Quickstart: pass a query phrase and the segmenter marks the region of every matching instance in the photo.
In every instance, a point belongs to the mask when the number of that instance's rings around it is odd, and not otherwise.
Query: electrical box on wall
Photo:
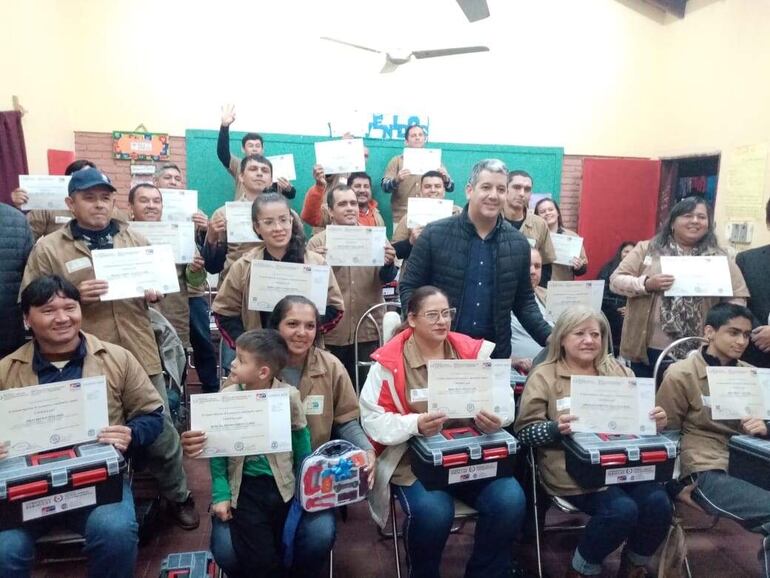
[[[729,242],[741,244],[750,244],[752,241],[754,224],[750,222],[731,222],[726,225],[726,231],[725,235]]]

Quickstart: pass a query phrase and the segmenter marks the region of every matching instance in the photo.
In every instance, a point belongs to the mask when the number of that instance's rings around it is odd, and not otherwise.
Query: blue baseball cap
[[[71,175],[68,187],[68,192],[71,196],[74,192],[86,190],[97,187],[103,187],[108,189],[113,192],[116,192],[116,188],[112,184],[108,176],[95,168],[89,167],[84,167]]]

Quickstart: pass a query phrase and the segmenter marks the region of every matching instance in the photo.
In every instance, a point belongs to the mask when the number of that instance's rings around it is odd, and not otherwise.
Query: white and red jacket
[[[404,345],[414,332],[408,328],[394,337],[370,356],[377,362],[371,368],[360,395],[361,425],[373,444],[377,454],[375,486],[369,497],[370,510],[375,521],[383,528],[387,524],[389,513],[389,482],[407,447],[406,442],[413,436],[421,435],[418,430],[419,413],[411,413],[409,409],[403,354]],[[493,343],[469,337],[460,333],[448,332],[447,339],[460,359],[488,359],[494,347]],[[514,420],[514,403],[512,393],[509,411],[499,416],[505,427]]]

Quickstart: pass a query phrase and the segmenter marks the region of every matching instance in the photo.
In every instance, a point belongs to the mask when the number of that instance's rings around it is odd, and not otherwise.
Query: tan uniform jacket
[[[156,341],[150,322],[147,303],[143,297],[110,301],[99,301],[94,303],[82,304],[82,330],[96,335],[100,340],[122,346],[132,353],[150,376],[160,374],[162,369]],[[34,247],[27,263],[21,285],[22,289],[35,279],[44,275],[55,274],[68,280],[77,287],[84,281],[95,279],[90,251],[84,241],[73,239],[71,229],[68,225],[44,237]],[[149,245],[146,239],[130,229],[126,223],[118,222],[119,231],[114,238],[114,248],[136,247]]]
[[[277,486],[284,502],[290,501],[294,495],[295,487],[293,452],[281,452],[277,453],[265,454]],[[299,394],[296,388],[275,378],[270,389],[290,388],[291,430],[296,431],[307,426]],[[242,479],[245,456],[228,457],[228,478],[231,494],[231,507],[236,508]],[[241,390],[238,384],[232,384],[220,390],[224,392],[232,392]]]
[[[69,210],[30,210],[27,214],[27,219],[36,240],[45,235],[51,234],[69,222],[73,216]],[[123,222],[128,222],[128,215],[120,209],[116,207],[113,211],[113,218]]]
[[[551,279],[555,281],[569,281],[574,280],[575,277],[573,268],[571,266],[553,263],[552,268],[552,272]],[[561,234],[569,236],[579,236],[576,232],[567,229],[563,229]],[[588,263],[584,245],[581,249],[580,257],[587,265]]]
[[[368,267],[334,266],[332,270],[343,297],[345,314],[336,327],[324,335],[324,343],[328,345],[341,346],[353,344],[356,325],[365,312],[373,305],[384,302],[382,291],[382,282],[379,276],[380,267],[372,266]],[[375,325],[370,321],[364,321],[359,331],[359,342],[378,341],[378,334]],[[326,245],[326,231],[322,231],[310,239],[307,245],[307,251],[313,251]],[[380,326],[384,312],[381,307],[372,314],[378,326]]]
[[[180,291],[176,293],[170,293],[165,295],[164,299],[154,306],[171,324],[182,342],[183,346],[188,349],[191,347],[190,338],[190,319],[188,286],[186,276],[187,265],[177,263],[176,268]]]
[[[234,263],[227,278],[220,288],[212,306],[213,311],[221,316],[234,317],[240,315],[246,331],[262,328],[260,316],[260,311],[250,310],[248,306],[249,302],[249,289],[252,261],[264,259],[265,245],[261,245],[254,248]],[[332,271],[330,271],[328,287],[327,303],[340,311],[344,311],[344,302],[338,284]],[[309,252],[304,255],[306,264],[324,264],[324,259],[314,252]]]
[[[561,362],[539,364],[529,375],[520,404],[519,414],[513,427],[517,433],[531,424],[546,421],[557,421],[560,415],[570,413],[569,405],[560,411],[556,408],[559,401],[571,396],[571,374],[567,366]],[[565,454],[561,442],[554,444],[537,447],[538,468],[544,485],[550,495],[565,496],[586,493],[586,489],[580,487],[566,471]],[[616,363],[613,370],[605,375],[620,376],[633,376],[632,371]]]
[[[652,313],[659,311],[659,302],[662,294],[658,292],[648,293],[644,288],[644,280],[648,277],[661,273],[660,256],[647,255],[650,241],[642,241],[635,246],[610,277],[610,286],[612,291],[628,298],[622,332],[620,352],[624,358],[631,361],[648,363],[647,349],[653,335],[661,323],[659,317]],[[743,298],[744,303],[749,294],[743,275],[732,258],[728,258],[733,290],[733,300]],[[721,300],[716,297],[705,297],[701,299],[704,320],[708,310]]]
[[[541,217],[535,214],[532,210],[527,210],[525,214],[525,218],[519,230],[529,241],[531,247],[535,248],[540,252],[543,265],[554,263],[555,253],[547,224]],[[503,210],[504,217],[509,221],[513,221],[511,210],[506,203]]]
[[[407,199],[410,197],[415,197],[419,196],[422,175],[410,175],[398,184],[396,189],[391,194],[392,221],[397,224],[406,213],[407,209]],[[403,155],[398,155],[391,158],[385,170],[383,178],[395,181],[396,177],[403,167]]]
[[[228,170],[232,176],[235,182],[234,200],[240,200],[244,193],[243,183],[239,179],[241,159],[231,154],[229,164]]]
[[[304,406],[304,410],[311,436],[312,450],[330,440],[333,426],[347,423],[359,417],[358,400],[346,369],[334,355],[317,347],[312,347],[308,353],[306,364],[300,379],[299,390]]]
[[[685,359],[675,363],[666,370],[661,386],[657,393],[656,401],[666,412],[668,420],[667,429],[681,430],[680,451],[682,477],[698,472],[709,470],[728,470],[729,457],[728,443],[731,436],[744,433],[738,420],[713,421],[711,417],[710,393],[707,377],[707,364],[701,353],[697,352]],[[739,366],[746,367],[749,365],[739,361]]]
[[[124,425],[136,416],[151,413],[164,405],[163,401],[142,367],[131,353],[122,347],[101,341],[94,335],[82,333],[86,341],[87,354],[84,360],[83,377],[95,377],[104,375],[107,383],[108,416],[110,425]],[[39,384],[38,378],[33,368],[34,342],[30,341],[23,346],[0,361],[0,390],[16,388]]]

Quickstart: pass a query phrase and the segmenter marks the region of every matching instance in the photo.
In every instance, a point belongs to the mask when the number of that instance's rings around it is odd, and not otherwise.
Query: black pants
[[[355,377],[355,344],[343,346],[326,345],[327,350],[337,357],[344,365],[353,384],[354,388],[356,384]],[[368,342],[358,342],[359,361],[371,361],[370,356],[380,345],[377,341],[372,341]],[[369,367],[361,367],[358,372],[359,378],[359,389],[362,388],[368,375]]]
[[[230,523],[232,544],[238,561],[239,576],[259,576],[265,578],[280,578],[283,574],[281,551],[282,533],[289,506],[283,499],[276,485],[274,478],[267,476],[252,477],[243,475],[237,503],[237,508],[233,510],[233,518]]]

